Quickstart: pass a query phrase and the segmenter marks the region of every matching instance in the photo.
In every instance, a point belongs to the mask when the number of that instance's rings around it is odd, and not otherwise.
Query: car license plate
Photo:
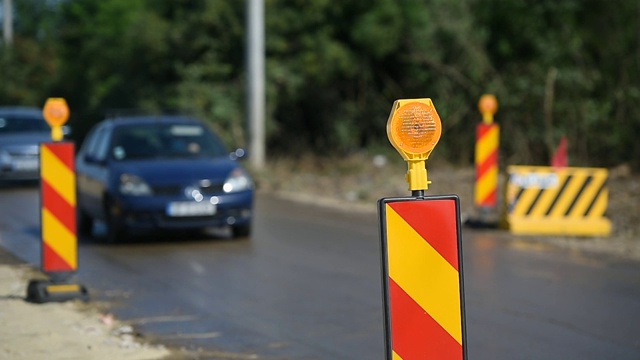
[[[168,204],[167,209],[167,215],[175,217],[196,216],[202,216],[211,215],[215,214],[216,210],[216,205],[212,204],[208,202],[173,202]]]
[[[13,168],[16,170],[23,170],[28,171],[33,170],[37,170],[39,166],[39,162],[38,159],[23,159],[19,160],[14,160],[13,164]]]

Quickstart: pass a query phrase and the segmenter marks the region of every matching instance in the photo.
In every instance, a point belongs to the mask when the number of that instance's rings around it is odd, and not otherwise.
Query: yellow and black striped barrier
[[[511,232],[517,234],[596,236],[609,236],[612,229],[611,223],[605,216],[608,203],[608,190],[607,186],[608,170],[601,168],[582,168],[572,167],[560,168],[533,166],[508,166],[507,171],[505,222]]]

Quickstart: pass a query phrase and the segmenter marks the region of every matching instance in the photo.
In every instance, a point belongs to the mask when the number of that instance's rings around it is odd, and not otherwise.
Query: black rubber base
[[[47,280],[32,280],[28,283],[26,301],[34,303],[61,302],[78,299],[82,301],[89,301],[89,294],[87,290],[84,286],[77,284],[65,282],[55,282]]]

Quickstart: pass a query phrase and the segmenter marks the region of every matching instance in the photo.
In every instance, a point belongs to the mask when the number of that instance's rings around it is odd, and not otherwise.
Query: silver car
[[[41,142],[52,142],[50,127],[45,120],[42,113],[42,109],[27,107],[0,107],[0,181],[15,180],[38,180],[40,176],[39,155],[39,146]]]

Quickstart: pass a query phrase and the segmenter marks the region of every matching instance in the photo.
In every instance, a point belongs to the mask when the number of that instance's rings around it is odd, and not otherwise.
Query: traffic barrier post
[[[486,94],[479,99],[478,107],[483,117],[483,121],[476,126],[476,132],[475,155],[474,159],[476,174],[474,188],[474,204],[477,212],[477,216],[467,221],[469,226],[484,227],[496,227],[499,222],[499,213],[497,205],[498,201],[499,173],[499,152],[500,130],[499,125],[494,122],[494,115],[497,111],[498,107],[498,102],[494,95]]]
[[[406,179],[413,196],[379,199],[378,206],[380,226],[385,339],[385,354],[387,360],[466,359],[466,345],[459,200],[456,195],[424,196],[430,182],[427,178],[426,161],[440,138],[442,124],[431,99],[396,100],[387,124],[387,132],[391,143],[409,164]]]
[[[52,98],[47,101],[43,111],[45,118],[51,126],[53,142],[45,142],[40,145],[40,157],[41,235],[42,242],[41,259],[41,270],[49,279],[30,280],[27,289],[27,300],[34,303],[59,302],[74,299],[88,300],[88,290],[83,286],[76,283],[72,279],[78,268],[76,208],[75,153],[75,148],[72,142],[62,141],[62,132],[61,127],[66,121],[69,115],[68,108],[64,99]]]

